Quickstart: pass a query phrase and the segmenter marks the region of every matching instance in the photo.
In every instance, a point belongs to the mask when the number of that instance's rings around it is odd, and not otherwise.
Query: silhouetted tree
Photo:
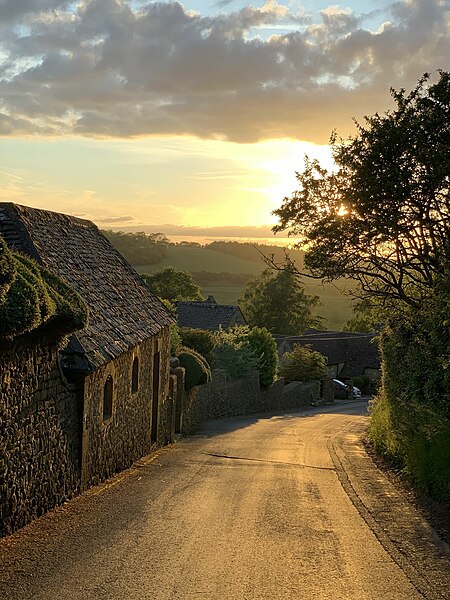
[[[296,335],[303,333],[306,328],[320,326],[321,320],[313,315],[313,310],[319,303],[319,298],[315,296],[310,296],[306,294],[300,280],[293,271],[288,268],[284,270],[276,271],[266,268],[259,277],[250,281],[244,290],[242,296],[239,300],[239,304],[247,321],[251,327],[264,327],[273,333]]]
[[[279,219],[275,231],[288,230],[303,237],[302,246],[306,248],[305,257],[306,276],[333,280],[343,276],[351,277],[359,283],[360,297],[379,297],[418,308],[438,277],[443,276],[450,257],[450,73],[440,71],[440,79],[433,85],[427,85],[429,75],[425,74],[413,91],[407,95],[404,90],[390,92],[396,103],[395,110],[365,118],[365,125],[358,125],[358,134],[347,143],[332,138],[331,142],[337,169],[329,172],[316,161],[306,159],[305,171],[296,175],[301,188],[286,199],[275,213]]]

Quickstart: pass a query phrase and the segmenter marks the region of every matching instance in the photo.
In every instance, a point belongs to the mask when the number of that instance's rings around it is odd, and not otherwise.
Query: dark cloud
[[[188,12],[178,3],[149,3],[134,11],[125,0],[86,0],[73,9],[67,2],[19,0],[0,2],[0,49],[5,57],[0,66],[0,135],[24,134],[61,135],[74,133],[89,136],[190,135],[247,142],[268,138],[291,137],[325,143],[333,127],[346,133],[352,118],[385,109],[388,87],[412,87],[423,72],[447,67],[450,54],[449,4],[438,0],[407,0],[395,2],[386,11],[386,22],[376,34],[363,27],[364,19],[347,10],[330,7],[321,12],[321,23],[305,25],[291,32],[266,39],[255,35],[259,27],[268,28],[277,23],[298,23],[300,18],[288,14],[286,8],[271,0],[262,8],[247,7],[227,15],[208,17]],[[10,19],[25,15],[21,27],[6,27],[1,15]]]

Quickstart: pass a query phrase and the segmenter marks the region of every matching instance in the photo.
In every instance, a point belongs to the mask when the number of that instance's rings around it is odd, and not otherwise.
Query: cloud
[[[122,216],[120,217],[116,217],[97,219],[98,222],[106,224],[115,223],[121,223],[132,222],[136,219],[132,216]]]
[[[8,0],[0,5],[0,136],[29,134],[128,137],[152,135],[192,135],[202,138],[252,142],[263,139],[291,137],[326,144],[332,128],[347,133],[353,116],[359,117],[387,107],[389,86],[411,88],[424,72],[446,67],[450,55],[449,4],[438,0],[403,0],[392,3],[385,13],[385,24],[376,32],[363,28],[364,16],[332,5],[321,12],[319,22],[311,22],[310,16],[289,14],[286,7],[270,0],[261,8],[249,6],[232,13],[204,16],[186,11],[178,2],[153,2],[134,10],[126,0],[82,0],[74,9],[74,3],[51,0]],[[260,30],[286,26],[286,33],[261,38]],[[10,27],[11,22],[20,18],[21,26]]]

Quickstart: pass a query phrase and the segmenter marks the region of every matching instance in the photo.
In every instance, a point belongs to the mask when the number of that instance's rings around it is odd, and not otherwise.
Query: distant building
[[[366,375],[373,382],[379,379],[381,374],[380,355],[378,345],[374,334],[328,331],[309,330],[300,336],[293,336],[275,335],[280,357],[286,352],[291,352],[295,344],[310,345],[312,349],[319,352],[327,358],[330,377],[344,380],[357,375]]]
[[[194,301],[188,302],[180,301],[175,303],[177,314],[177,322],[180,327],[217,331],[221,329],[226,329],[235,325],[246,325],[247,323],[239,307],[234,305],[226,305],[218,304],[213,296],[209,296],[205,301]]]

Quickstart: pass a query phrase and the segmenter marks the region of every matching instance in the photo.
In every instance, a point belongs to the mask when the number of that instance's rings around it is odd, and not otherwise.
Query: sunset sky
[[[163,2],[115,0],[0,0],[0,199],[73,214],[94,220],[100,226],[164,231],[169,237],[183,234],[265,236],[273,219],[271,213],[295,187],[295,170],[301,170],[305,153],[332,165],[327,143],[333,128],[344,138],[354,131],[352,119],[390,108],[389,87],[411,89],[424,72],[450,68],[450,0],[353,0],[334,5],[320,0],[245,3],[238,0]]]

